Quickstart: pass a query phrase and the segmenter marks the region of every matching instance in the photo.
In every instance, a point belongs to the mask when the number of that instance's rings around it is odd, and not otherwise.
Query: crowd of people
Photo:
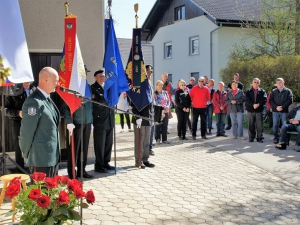
[[[292,91],[285,86],[283,78],[277,78],[272,91],[267,95],[266,91],[260,87],[260,78],[253,78],[250,88],[243,92],[244,85],[239,80],[239,73],[234,74],[234,79],[226,87],[223,81],[219,81],[215,90],[215,80],[200,76],[196,85],[196,78],[190,77],[188,86],[183,78],[178,81],[176,88],[168,81],[168,73],[161,74],[161,80],[157,80],[154,88],[151,83],[153,68],[150,64],[146,66],[147,78],[145,82],[149,82],[151,102],[141,110],[138,110],[134,103],[130,100],[125,92],[120,94],[118,103],[122,132],[124,132],[124,116],[126,120],[129,132],[134,132],[134,150],[135,166],[141,168],[156,166],[149,161],[150,156],[156,155],[153,150],[154,138],[157,144],[171,144],[168,140],[168,127],[169,119],[173,117],[171,109],[174,104],[177,117],[177,134],[179,140],[188,140],[187,131],[191,133],[193,141],[198,138],[197,132],[198,120],[200,115],[200,137],[206,140],[208,135],[212,135],[214,113],[216,120],[216,136],[227,137],[226,130],[232,129],[233,139],[246,140],[243,132],[244,112],[247,111],[248,138],[249,142],[256,141],[263,144],[263,111],[266,104],[272,115],[273,141],[277,149],[285,150],[289,142],[289,131],[296,131],[298,134],[294,148],[295,151],[300,151],[300,106],[288,111],[293,101]],[[60,141],[59,134],[60,112],[50,97],[50,93],[55,92],[58,82],[58,75],[56,70],[50,67],[44,67],[39,74],[39,84],[35,89],[29,90],[29,83],[23,83],[24,91],[20,96],[7,96],[5,103],[6,115],[12,122],[12,130],[16,160],[20,167],[24,168],[24,159],[31,172],[44,172],[50,177],[57,175],[60,153]],[[94,177],[86,171],[88,148],[91,133],[93,131],[95,160],[94,168],[95,172],[103,173],[116,168],[110,164],[113,141],[113,134],[115,111],[103,105],[107,105],[104,95],[105,77],[104,70],[99,70],[94,73],[95,83],[90,86],[93,103],[87,101],[71,115],[69,107],[64,103],[62,107],[62,112],[70,135],[74,137],[75,160],[69,154],[67,168],[69,178],[75,178],[83,175],[84,179]],[[80,146],[82,141],[83,149],[83,167],[79,160],[81,156]],[[126,112],[133,112],[132,120],[133,130],[130,122],[130,118]],[[85,66],[86,75],[90,72]],[[227,115],[227,127],[224,127]],[[74,174],[75,165],[78,171]],[[174,94],[174,103],[171,99]]]

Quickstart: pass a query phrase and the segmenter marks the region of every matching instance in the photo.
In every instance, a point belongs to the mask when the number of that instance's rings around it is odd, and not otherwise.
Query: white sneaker
[[[123,128],[120,132],[121,133],[123,133],[124,132]]]
[[[245,140],[247,138],[242,137],[238,137],[239,140]]]

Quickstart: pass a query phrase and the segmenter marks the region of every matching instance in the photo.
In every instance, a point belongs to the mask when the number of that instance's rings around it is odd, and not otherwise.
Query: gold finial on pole
[[[137,2],[134,6],[134,10],[136,14],[135,16],[136,22],[136,28],[138,28],[138,18],[139,18],[137,14],[138,10],[138,4]]]
[[[64,3],[66,15],[66,18],[69,14],[68,10],[69,4],[70,3],[66,2]]]

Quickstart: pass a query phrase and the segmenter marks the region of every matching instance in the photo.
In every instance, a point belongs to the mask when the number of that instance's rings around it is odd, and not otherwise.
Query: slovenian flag
[[[73,90],[88,98],[91,98],[91,94],[86,75],[84,65],[76,32],[76,18],[73,14],[65,18],[65,43],[60,64],[59,75],[59,82],[58,86],[61,87]],[[81,105],[81,99],[73,95],[66,92],[62,92],[58,87],[57,92],[66,103],[69,107],[72,115]]]
[[[3,59],[3,64],[4,68],[11,68],[11,74],[6,80],[8,86],[10,82],[17,83],[30,82],[34,80],[31,65],[27,44],[23,25],[21,13],[18,0],[2,0],[0,3],[0,19],[1,23],[0,30],[0,54]]]

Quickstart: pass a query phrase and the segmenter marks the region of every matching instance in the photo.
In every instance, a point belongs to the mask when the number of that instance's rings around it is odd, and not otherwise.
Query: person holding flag
[[[80,160],[81,154],[81,141],[83,142],[83,170],[82,168],[84,178],[93,178],[93,175],[88,174],[85,169],[87,162],[88,148],[90,137],[91,132],[93,129],[93,120],[92,109],[93,107],[91,101],[87,101],[71,115],[70,110],[66,103],[63,103],[62,110],[66,124],[67,124],[67,128],[70,134],[74,136],[74,149],[75,163],[77,167],[77,177],[81,177],[81,164]],[[74,179],[73,174],[72,155],[70,151],[68,155],[67,169],[68,175],[70,179]],[[83,136],[82,141],[81,138],[81,129],[83,129]],[[86,76],[89,71],[85,65]],[[83,109],[83,117],[81,117],[81,112]]]

